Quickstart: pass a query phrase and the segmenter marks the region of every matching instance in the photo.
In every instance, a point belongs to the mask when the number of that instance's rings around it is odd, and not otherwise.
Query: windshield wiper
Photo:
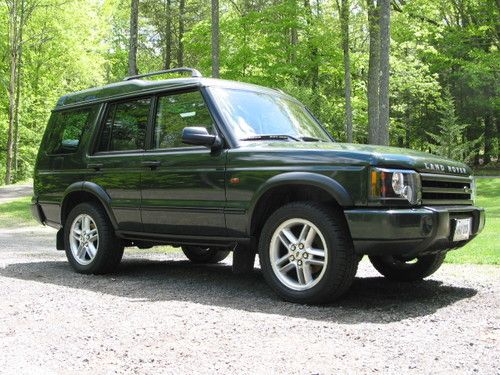
[[[307,136],[299,136],[300,140],[307,142],[324,142],[324,140],[318,138]]]
[[[293,136],[284,134],[261,134],[257,135],[240,139],[240,140],[244,141],[261,140],[289,140],[289,139],[300,142],[302,140]]]

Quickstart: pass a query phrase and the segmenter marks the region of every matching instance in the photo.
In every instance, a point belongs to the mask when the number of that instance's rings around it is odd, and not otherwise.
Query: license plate
[[[466,218],[468,219],[456,219],[455,232],[454,230],[453,240],[454,242],[459,241],[467,240],[470,236],[471,230],[471,218]]]

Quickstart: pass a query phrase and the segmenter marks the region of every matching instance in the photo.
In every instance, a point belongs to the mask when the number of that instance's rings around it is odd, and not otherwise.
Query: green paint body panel
[[[284,192],[297,185],[319,188],[331,197],[343,210],[357,252],[361,254],[390,253],[413,255],[460,246],[465,243],[454,244],[449,241],[454,217],[470,216],[474,220],[472,239],[484,226],[484,210],[472,206],[454,207],[411,207],[403,205],[388,207],[368,201],[369,176],[372,167],[395,168],[451,176],[470,176],[471,170],[465,164],[425,153],[399,148],[326,142],[293,142],[279,141],[239,142],[234,139],[205,89],[211,85],[284,95],[271,89],[234,82],[201,78],[189,78],[152,82],[133,80],[63,96],[56,105],[55,112],[71,108],[94,106],[96,114],[89,129],[82,137],[78,150],[73,154],[50,155],[45,151],[54,123],[50,121],[39,151],[34,179],[33,215],[41,222],[57,227],[64,226],[65,207],[79,194],[94,196],[106,209],[118,235],[126,239],[154,243],[228,245],[252,240],[252,221],[257,207],[269,189]],[[200,89],[213,116],[219,137],[223,139],[223,147],[211,150],[204,147],[185,147],[155,151],[148,143],[144,151],[94,153],[107,103],[131,97],[152,96],[187,89]]]

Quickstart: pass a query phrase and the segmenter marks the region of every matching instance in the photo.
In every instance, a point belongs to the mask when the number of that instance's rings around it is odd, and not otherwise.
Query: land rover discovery
[[[285,300],[302,303],[325,303],[347,292],[355,276],[359,260],[366,254],[375,268],[388,279],[403,281],[419,280],[432,274],[440,267],[448,251],[463,246],[482,230],[485,220],[483,210],[474,206],[474,180],[468,165],[429,154],[405,149],[335,142],[310,111],[297,100],[280,91],[254,85],[202,77],[195,69],[181,68],[126,78],[123,82],[69,94],[60,98],[52,113],[41,144],[35,168],[32,213],[39,222],[57,228],[56,249],[65,250],[69,262],[76,272],[98,274],[113,271],[119,264],[126,246],[145,248],[160,244],[179,246],[191,261],[199,263],[219,263],[233,250],[233,268],[240,273],[253,269],[255,256],[259,254],[261,270],[268,284]],[[162,80],[146,80],[150,76],[188,71],[191,77]]]

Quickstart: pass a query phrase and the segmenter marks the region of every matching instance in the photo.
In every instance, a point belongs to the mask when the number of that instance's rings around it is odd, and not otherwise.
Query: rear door
[[[142,231],[142,227],[140,211],[141,199],[141,173],[144,168],[142,164],[146,139],[146,133],[151,111],[152,97],[142,97],[128,100],[109,103],[106,109],[101,128],[96,138],[95,145],[95,152],[87,158],[88,181],[95,183],[105,190],[111,199],[111,205],[120,230],[129,231]]]
[[[199,89],[195,89],[156,96],[149,150],[145,152],[143,164],[149,165],[142,173],[142,221],[146,232],[177,236],[222,236],[226,234],[224,214],[225,198],[225,187],[224,183],[226,152],[222,151],[215,153],[205,147],[182,144],[181,137],[183,128],[190,126],[204,126],[212,133],[216,131],[213,120]]]

